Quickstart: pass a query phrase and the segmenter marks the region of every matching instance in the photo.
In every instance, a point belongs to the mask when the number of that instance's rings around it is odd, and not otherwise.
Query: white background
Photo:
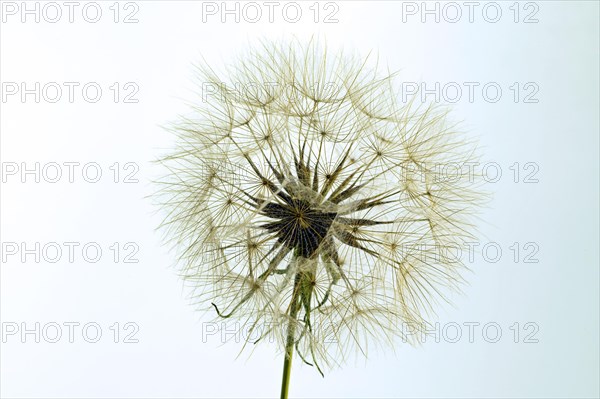
[[[1,312],[2,332],[0,375],[1,397],[276,397],[279,392],[282,356],[274,346],[263,345],[236,358],[242,343],[221,344],[222,333],[206,336],[206,318],[191,308],[174,267],[174,255],[161,245],[161,235],[153,230],[161,220],[148,198],[156,172],[150,162],[172,145],[173,137],[160,127],[186,111],[183,99],[194,99],[192,65],[203,57],[211,64],[222,65],[257,38],[287,38],[294,34],[303,41],[315,33],[334,48],[341,47],[364,54],[375,49],[383,63],[410,82],[480,82],[472,103],[465,89],[452,114],[484,147],[484,161],[499,163],[503,173],[499,182],[487,185],[495,197],[482,216],[481,243],[497,242],[504,252],[495,264],[477,254],[463,294],[438,312],[441,326],[462,325],[462,337],[453,344],[455,330],[447,329],[438,343],[431,337],[417,349],[399,342],[395,353],[373,349],[367,362],[360,359],[321,378],[313,368],[294,363],[290,395],[296,397],[599,397],[599,299],[598,210],[599,56],[598,3],[555,1],[517,4],[520,19],[516,24],[513,1],[498,3],[503,15],[497,23],[487,22],[482,11],[486,3],[479,3],[469,23],[468,8],[458,1],[463,15],[457,23],[450,23],[455,11],[439,3],[440,21],[436,23],[433,15],[406,15],[406,2],[337,2],[337,23],[324,24],[325,9],[315,24],[310,2],[299,2],[303,15],[296,24],[284,20],[279,5],[270,24],[266,12],[258,23],[210,16],[203,22],[202,1],[137,1],[136,23],[121,22],[135,7],[119,4],[119,23],[114,22],[113,2],[99,2],[103,15],[98,23],[87,23],[82,16],[83,1],[75,10],[73,23],[68,22],[68,8],[59,3],[64,16],[55,24],[31,15],[21,23],[21,1],[17,15],[2,1],[0,81],[22,83],[80,82],[73,102],[69,103],[66,88],[59,102],[35,101],[34,95],[8,95],[1,103],[1,158],[4,172],[12,165],[58,162],[98,163],[104,173],[98,183],[86,183],[77,167],[74,184],[64,175],[58,183],[34,182],[34,175],[7,175],[1,191],[1,239],[2,243],[97,242],[104,252],[97,264],[84,261],[79,246],[71,264],[66,253],[55,263],[8,254],[1,267]],[[45,336],[6,334],[13,327],[33,329],[37,322],[41,327],[61,324],[63,337],[52,344]],[[138,183],[112,182],[114,162],[139,164]],[[135,103],[113,102],[111,84],[133,82],[139,87]],[[138,263],[115,262],[110,246],[132,242],[139,246]],[[513,82],[537,84],[536,103],[514,102]],[[81,96],[81,86],[96,81],[104,90],[99,102],[89,103]],[[102,327],[102,338],[96,343],[88,343],[81,334],[82,325],[92,322]],[[496,81],[504,91],[495,104],[482,97],[481,86]],[[485,323],[497,323],[503,332],[497,343],[488,342],[495,334],[481,335]],[[538,164],[537,183],[523,183],[526,162]],[[536,263],[524,263],[524,243],[537,244]],[[137,324],[136,343],[124,343],[126,322]],[[539,342],[526,343],[525,322],[540,328],[531,338]],[[67,322],[81,323],[69,343]],[[467,322],[480,323],[469,343]],[[516,183],[510,165],[521,164],[521,175]],[[516,241],[522,247],[518,260],[509,248]],[[524,17],[534,11],[538,23],[523,23]],[[110,327],[120,322],[118,344]],[[519,335],[515,342],[514,322],[519,322]]]

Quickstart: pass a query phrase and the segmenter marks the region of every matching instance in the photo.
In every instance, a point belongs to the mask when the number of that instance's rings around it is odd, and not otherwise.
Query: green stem
[[[295,281],[290,307],[290,319],[287,328],[287,335],[285,351],[285,357],[284,361],[281,391],[281,399],[287,399],[288,395],[292,361],[295,339],[296,320],[298,311],[299,310],[298,301],[300,290],[300,274],[298,273],[295,277]]]

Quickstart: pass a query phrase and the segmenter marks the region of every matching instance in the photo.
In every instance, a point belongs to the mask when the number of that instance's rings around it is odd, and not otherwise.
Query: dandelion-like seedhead
[[[191,113],[172,127],[178,138],[178,149],[162,160],[169,172],[162,182],[161,200],[168,213],[163,224],[179,251],[184,278],[192,285],[197,304],[220,318],[232,318],[248,327],[253,343],[275,338],[283,348],[292,344],[303,361],[320,367],[341,364],[352,351],[365,354],[370,344],[388,342],[405,333],[404,325],[421,326],[448,289],[458,289],[464,267],[458,259],[446,256],[444,251],[472,239],[474,217],[483,199],[478,183],[471,178],[446,178],[438,173],[441,165],[468,166],[475,162],[475,146],[448,124],[446,113],[433,107],[399,103],[394,74],[383,74],[366,59],[330,54],[313,41],[307,45],[265,43],[248,51],[220,76],[208,66],[198,68],[202,92]]]

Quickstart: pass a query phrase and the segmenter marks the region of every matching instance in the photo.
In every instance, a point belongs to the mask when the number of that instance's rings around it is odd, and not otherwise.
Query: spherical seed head
[[[472,174],[457,179],[439,174],[441,164],[464,168],[477,161],[474,146],[448,125],[445,113],[428,106],[401,103],[395,94],[395,78],[367,67],[367,60],[329,54],[314,41],[305,46],[297,43],[265,44],[244,54],[221,78],[207,65],[198,69],[203,95],[193,106],[192,115],[175,125],[179,148],[163,160],[170,173],[164,180],[164,204],[169,212],[164,224],[179,249],[185,279],[192,284],[197,302],[203,308],[209,308],[219,317],[234,318],[247,324],[250,342],[270,341],[274,336],[283,349],[292,322],[296,351],[305,362],[317,366],[341,364],[352,350],[365,355],[369,345],[419,330],[447,289],[456,289],[463,266],[459,259],[446,256],[446,249],[462,245],[474,233],[472,220],[484,197]]]

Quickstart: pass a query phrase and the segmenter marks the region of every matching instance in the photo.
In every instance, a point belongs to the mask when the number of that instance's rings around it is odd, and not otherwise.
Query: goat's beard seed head
[[[393,342],[397,336],[415,343],[437,301],[445,299],[444,288],[457,289],[463,266],[455,250],[473,237],[473,218],[484,198],[475,174],[465,174],[477,161],[474,146],[447,124],[445,113],[428,106],[398,102],[394,75],[381,75],[364,60],[329,54],[312,41],[309,45],[264,43],[243,56],[221,78],[208,66],[198,68],[201,96],[192,106],[192,113],[172,127],[179,138],[178,149],[162,160],[168,170],[159,199],[169,213],[163,224],[179,252],[184,277],[192,286],[199,307],[240,322],[250,343],[277,340],[283,349],[288,323],[295,323],[295,350],[306,363],[331,366],[344,362],[351,351],[364,354],[372,340]],[[448,164],[464,173],[458,178],[439,174]],[[294,290],[298,291],[297,312],[291,312]]]

